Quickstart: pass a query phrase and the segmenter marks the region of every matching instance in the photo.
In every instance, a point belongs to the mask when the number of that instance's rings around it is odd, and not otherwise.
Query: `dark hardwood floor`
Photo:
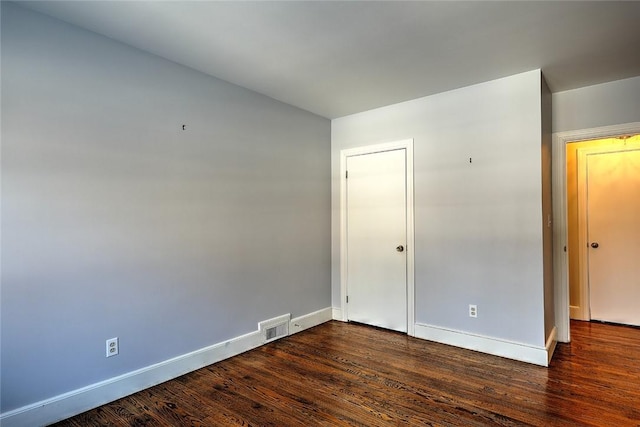
[[[348,425],[371,426],[413,425],[472,426],[495,425],[576,426],[640,426],[640,329],[586,322],[571,322],[572,343],[559,344],[550,367],[545,368],[408,337],[401,334],[364,326],[333,321],[205,368],[63,421],[55,426],[221,426],[230,425],[253,426],[335,426]]]

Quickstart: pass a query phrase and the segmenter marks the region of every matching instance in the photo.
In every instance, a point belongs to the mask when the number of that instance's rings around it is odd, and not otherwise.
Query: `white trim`
[[[578,130],[554,133],[553,138],[552,172],[553,182],[552,195],[553,193],[554,256],[555,308],[555,313],[558,341],[563,342],[570,342],[569,290],[568,281],[568,261],[567,254],[564,250],[567,244],[567,206],[566,183],[566,143],[590,140],[629,134],[635,134],[640,133],[640,122],[632,123]]]
[[[406,162],[407,186],[406,190],[407,194],[407,246],[408,250],[407,255],[407,334],[410,336],[415,336],[415,248],[414,195],[414,168],[413,139],[405,141],[407,158]]]
[[[590,299],[588,279],[588,268],[587,239],[587,208],[586,195],[587,191],[586,184],[586,173],[587,173],[585,149],[578,149],[576,153],[577,157],[576,165],[577,173],[578,223],[578,258],[580,267],[579,271],[580,299],[580,320],[590,320]]]
[[[340,208],[341,212],[340,225],[340,270],[341,278],[340,282],[341,320],[348,321],[348,307],[346,303],[347,289],[347,274],[346,267],[347,263],[346,256],[347,252],[346,231],[346,214],[347,194],[346,187],[347,183],[346,176],[346,169],[347,157],[352,156],[401,149],[406,149],[406,187],[407,196],[406,200],[407,224],[406,248],[407,258],[407,333],[410,337],[415,335],[414,327],[415,321],[415,245],[414,222],[414,183],[413,138],[399,141],[371,145],[341,150],[340,171]]]
[[[578,173],[577,180],[578,189],[577,194],[578,216],[578,251],[580,284],[580,314],[579,318],[582,320],[591,320],[590,305],[589,261],[588,220],[588,195],[587,164],[588,156],[596,154],[603,154],[636,150],[640,149],[640,144],[635,143],[623,144],[622,140],[620,144],[601,146],[577,148],[577,157],[576,168]]]
[[[516,360],[543,366],[547,366],[552,355],[551,344],[555,349],[555,338],[546,344],[550,347],[538,347],[520,343],[454,330],[423,324],[415,323],[415,337],[467,349],[481,352]],[[555,328],[551,335],[555,337]]]
[[[337,307],[333,307],[332,310],[332,319],[334,320],[343,321],[342,311],[341,308]]]
[[[549,365],[551,361],[557,344],[557,329],[558,328],[554,327],[551,332],[547,341],[545,347],[547,354],[547,362],[546,366],[550,366]]]
[[[332,320],[332,307],[328,307],[299,317],[290,320],[289,333],[291,335]]]
[[[290,313],[288,313],[283,315],[272,318],[267,320],[261,321],[258,324],[258,330],[262,332],[263,331],[268,328],[288,322],[292,319]]]
[[[81,388],[4,413],[0,414],[0,426],[9,427],[47,425],[75,415],[188,373],[263,345],[264,337],[262,331],[258,330],[195,351]],[[329,320],[332,309],[330,307],[290,320],[304,326],[296,331],[308,328]]]
[[[558,329],[558,340],[566,342],[570,342],[569,313],[568,261],[567,201],[566,174],[566,145],[569,141],[563,139],[562,134],[553,134],[552,141],[552,173],[553,245],[554,288],[555,322]]]

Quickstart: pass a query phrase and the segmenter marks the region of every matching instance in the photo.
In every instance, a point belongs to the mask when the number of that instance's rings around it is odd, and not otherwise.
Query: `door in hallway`
[[[586,159],[587,175],[587,217],[588,267],[591,317],[592,319],[640,326],[640,149],[588,154]]]

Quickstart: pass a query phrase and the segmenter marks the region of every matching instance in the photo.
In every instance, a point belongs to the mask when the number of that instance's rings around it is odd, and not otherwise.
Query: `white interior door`
[[[407,216],[406,149],[400,149],[347,157],[347,274],[348,320],[355,321],[399,331],[407,332]]]
[[[604,153],[595,153],[587,155],[587,215],[588,263],[591,319],[635,325],[640,325],[640,150]]]

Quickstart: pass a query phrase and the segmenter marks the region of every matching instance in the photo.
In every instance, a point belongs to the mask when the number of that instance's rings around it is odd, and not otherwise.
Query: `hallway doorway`
[[[640,324],[640,318],[633,304],[640,296],[640,268],[635,260],[640,258],[640,227],[636,218],[640,217],[640,135],[626,136],[570,143],[566,145],[567,235],[569,298],[570,318],[580,320],[598,320],[635,325]]]

